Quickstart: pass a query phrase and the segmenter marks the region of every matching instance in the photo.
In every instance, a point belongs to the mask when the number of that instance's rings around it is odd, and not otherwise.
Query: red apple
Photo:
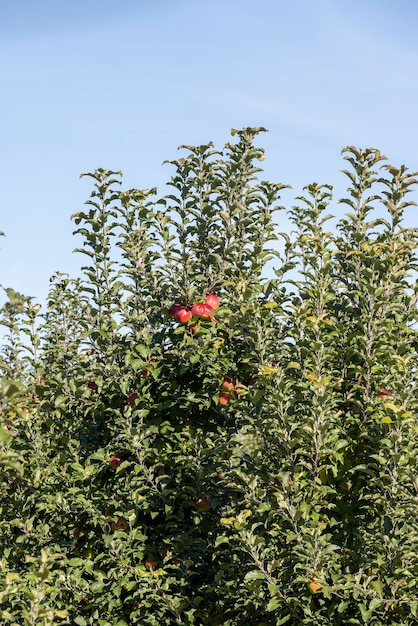
[[[185,307],[181,307],[181,308],[176,315],[176,319],[181,323],[186,323],[190,320],[192,316],[192,312],[188,309]]]
[[[380,388],[380,395],[378,395],[378,398],[381,399],[385,398],[390,396],[390,393],[384,388]]]
[[[120,457],[115,455],[111,457],[110,462],[110,466],[114,469],[115,469],[120,466],[123,461],[124,460]]]
[[[179,303],[175,303],[170,307],[169,311],[169,315],[173,317],[176,317],[181,308],[183,308],[182,305],[178,304]]]
[[[81,532],[79,528],[77,526],[73,531],[73,535],[75,538],[79,538],[81,536]]]
[[[211,317],[211,312],[212,308],[210,305],[206,304],[194,303],[191,309],[191,312],[193,316],[204,317]]]
[[[94,380],[90,380],[87,385],[89,389],[96,391],[97,391],[98,387],[95,381]]]
[[[218,309],[220,304],[219,298],[214,294],[209,294],[206,296],[205,303],[208,305],[214,310]]]
[[[195,503],[196,508],[200,511],[206,512],[207,511],[211,508],[211,501],[209,496],[202,496],[204,497],[198,499]]]
[[[219,404],[223,405],[227,405],[230,402],[231,398],[231,393],[226,391],[221,391],[219,395]]]
[[[175,303],[170,307],[169,312],[170,316],[174,317],[178,321],[181,323],[186,323],[192,316],[189,309],[185,306]]]
[[[149,556],[147,556],[144,562],[144,565],[149,569],[155,569],[157,566],[157,561],[151,557]]]
[[[127,399],[128,404],[132,405],[134,404],[136,399],[138,395],[137,392],[133,391],[128,394]]]
[[[235,389],[235,385],[234,384],[231,380],[227,379],[225,379],[222,384],[222,388],[225,390],[229,391],[233,391]]]

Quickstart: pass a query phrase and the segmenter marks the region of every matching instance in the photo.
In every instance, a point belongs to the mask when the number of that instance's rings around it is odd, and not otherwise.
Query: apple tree
[[[0,367],[3,375],[0,450],[2,502],[1,529],[3,582],[0,587],[0,617],[6,623],[118,626],[176,624],[239,625],[414,624],[417,619],[417,438],[416,229],[405,227],[404,212],[414,204],[409,195],[418,181],[405,167],[388,166],[378,150],[344,149],[349,187],[341,203],[349,211],[335,219],[331,186],[311,183],[287,212],[294,232],[280,232],[281,197],[287,186],[259,179],[264,152],[254,144],[260,128],[232,132],[234,140],[219,151],[212,144],[181,147],[186,155],[168,163],[174,171],[165,196],[154,190],[122,189],[122,174],[101,169],[87,175],[94,188],[85,208],[72,216],[84,264],[78,280],[58,272],[53,277],[45,311],[10,289],[0,319],[5,331]]]

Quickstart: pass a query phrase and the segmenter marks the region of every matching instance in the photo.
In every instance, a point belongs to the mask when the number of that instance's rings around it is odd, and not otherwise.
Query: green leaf
[[[375,580],[371,582],[371,586],[381,595],[383,594],[383,586],[381,581],[379,580]]]
[[[383,416],[385,417],[381,418],[381,423],[386,423],[384,424],[392,423],[392,420],[390,416]]]
[[[274,611],[281,605],[281,601],[280,598],[276,597],[272,597],[269,601],[267,607],[267,611],[270,612]],[[282,622],[280,623],[284,623],[286,622]]]
[[[259,570],[252,570],[248,572],[247,573],[244,578],[245,581],[262,579],[264,580],[265,579],[265,575]]]
[[[3,444],[9,441],[11,436],[10,432],[6,429],[0,426],[0,443]]]
[[[373,611],[380,606],[384,604],[384,601],[380,598],[373,598],[370,602],[368,607],[369,611]]]

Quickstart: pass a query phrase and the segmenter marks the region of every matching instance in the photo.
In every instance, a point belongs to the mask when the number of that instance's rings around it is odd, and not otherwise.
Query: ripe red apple
[[[205,303],[208,305],[214,310],[218,309],[220,305],[220,303],[219,298],[215,295],[217,294],[209,294],[206,296]]]
[[[73,531],[73,535],[75,538],[79,538],[81,536],[81,532],[79,528],[77,526]]]
[[[151,557],[149,556],[147,556],[144,562],[144,565],[149,569],[155,569],[157,566],[157,561]]]
[[[97,391],[98,387],[95,381],[94,380],[90,380],[87,385],[89,389],[96,391]]]
[[[229,391],[233,391],[235,388],[235,384],[229,379],[225,379],[222,384],[222,388],[225,390]]]
[[[231,398],[231,393],[226,391],[221,391],[219,395],[219,404],[223,405],[227,405],[230,402]]]
[[[177,320],[181,323],[186,323],[190,320],[192,316],[192,312],[188,309],[185,307],[181,307],[181,308],[175,316]]]
[[[385,399],[390,396],[390,393],[384,388],[380,388],[380,395],[378,395],[378,398],[381,399],[385,398]]]
[[[206,512],[207,511],[211,508],[211,501],[209,496],[202,496],[204,497],[198,499],[195,503],[196,508],[200,511]]]
[[[128,394],[127,399],[128,404],[132,405],[134,404],[136,399],[138,395],[137,392],[133,391]]]
[[[123,461],[124,460],[120,457],[115,455],[111,457],[110,462],[110,466],[114,469],[115,469],[120,466]]]
[[[169,315],[176,318],[177,314],[182,307],[183,306],[177,303],[175,303],[170,307],[169,311]]]
[[[187,323],[192,316],[188,307],[175,303],[170,307],[169,312],[170,316],[174,317],[174,318],[181,323]]]
[[[191,313],[193,316],[204,317],[211,317],[211,313],[212,307],[207,304],[194,303],[191,309]]]

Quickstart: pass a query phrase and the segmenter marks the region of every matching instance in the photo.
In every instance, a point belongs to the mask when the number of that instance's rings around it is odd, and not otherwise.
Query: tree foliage
[[[155,190],[122,189],[122,174],[101,169],[89,174],[94,188],[84,210],[72,215],[85,264],[81,280],[54,274],[45,311],[10,288],[2,313],[3,328],[0,443],[1,545],[0,622],[10,624],[68,624],[110,626],[180,624],[239,626],[385,624],[417,624],[416,592],[418,531],[417,434],[416,230],[404,226],[404,213],[417,180],[405,167],[391,167],[377,149],[343,149],[349,188],[341,202],[348,210],[329,231],[332,187],[311,183],[288,212],[294,228],[292,234],[280,232],[280,195],[285,185],[259,180],[264,152],[253,143],[261,128],[232,131],[234,140],[219,151],[212,145],[182,147],[186,155],[169,163],[174,170],[168,194],[160,198]],[[221,306],[182,322],[175,312],[204,302],[207,294],[217,294]]]

